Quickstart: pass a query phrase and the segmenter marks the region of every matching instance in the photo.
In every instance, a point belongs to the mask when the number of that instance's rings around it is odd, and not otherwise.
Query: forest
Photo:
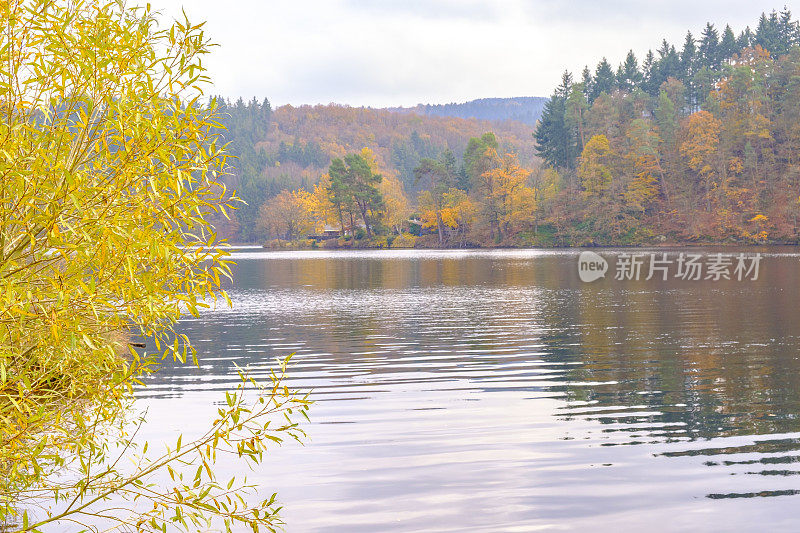
[[[558,192],[538,207],[563,244],[632,244],[654,242],[797,242],[799,201],[797,148],[800,137],[798,122],[800,115],[800,31],[789,10],[762,15],[754,32],[747,27],[737,36],[728,25],[721,31],[708,23],[697,40],[688,33],[680,51],[664,40],[655,54],[648,52],[641,66],[632,51],[615,71],[604,57],[593,72],[585,68],[578,82],[567,72],[548,103],[536,131],[537,151],[559,183]]]
[[[225,233],[234,241],[263,242],[273,239],[298,244],[319,245],[306,238],[333,229],[339,232],[338,245],[391,246],[570,246],[675,243],[797,243],[799,235],[800,179],[797,152],[800,142],[800,26],[787,9],[762,15],[754,28],[735,33],[729,25],[720,30],[709,22],[696,38],[690,31],[679,48],[665,41],[640,62],[632,50],[615,69],[606,58],[577,77],[565,71],[534,128],[516,120],[495,121],[419,115],[414,112],[328,106],[272,109],[268,103],[217,100],[227,114],[232,153],[238,158],[228,184],[246,201]],[[429,114],[446,112],[447,106],[424,106]]]
[[[404,206],[398,220],[410,218],[419,195],[427,185],[415,178],[415,170],[424,159],[437,159],[451,156],[460,160],[467,149],[471,139],[493,130],[498,137],[498,149],[504,153],[515,153],[526,166],[533,166],[538,161],[532,127],[517,121],[489,121],[454,117],[422,116],[408,112],[329,105],[272,108],[268,101],[231,102],[216,96],[215,101],[225,129],[219,131],[223,142],[228,143],[229,173],[224,179],[225,185],[244,201],[234,213],[231,220],[217,219],[218,230],[233,242],[262,242],[266,239],[290,236],[292,241],[302,235],[294,231],[274,233],[263,219],[262,208],[271,198],[275,202],[293,192],[295,196],[312,192],[314,187],[325,181],[331,162],[351,154],[360,154],[366,147],[372,165],[382,177],[380,187],[388,205],[393,205],[393,196]],[[376,226],[381,230],[404,226],[389,221],[393,214],[375,212],[389,217]],[[304,224],[302,233],[313,231]],[[324,223],[320,220],[317,224],[319,231]]]

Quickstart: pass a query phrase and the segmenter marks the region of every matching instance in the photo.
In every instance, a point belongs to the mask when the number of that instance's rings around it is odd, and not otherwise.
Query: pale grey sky
[[[723,28],[729,22],[737,34],[747,25],[754,27],[761,12],[787,7],[800,16],[800,2],[771,3],[755,0],[637,0],[290,0],[268,1],[248,0],[151,0],[151,5],[172,17],[183,6],[192,21],[207,20],[207,34],[220,45],[206,62],[218,93],[234,97],[268,97],[274,105],[332,103],[375,107],[455,102],[485,97],[548,96],[566,68],[578,74],[586,63],[592,68],[604,55],[616,66],[631,47],[641,59],[648,48],[656,49],[664,37],[679,47],[688,28],[697,36],[708,20]]]

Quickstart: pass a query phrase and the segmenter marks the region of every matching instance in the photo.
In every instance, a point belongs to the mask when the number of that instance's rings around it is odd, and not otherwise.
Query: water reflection
[[[236,285],[230,289],[235,309],[217,309],[182,323],[202,353],[202,368],[169,366],[151,380],[141,398],[165,417],[177,407],[166,398],[180,397],[197,404],[235,381],[234,363],[265,372],[274,357],[296,352],[291,385],[314,390],[312,441],[305,449],[282,449],[256,478],[280,493],[290,530],[515,530],[633,525],[692,529],[701,524],[722,528],[751,524],[779,529],[793,523],[800,449],[800,383],[798,302],[800,254],[766,250],[759,281],[578,281],[575,252],[457,252],[411,251],[271,253],[248,249],[237,253]]]

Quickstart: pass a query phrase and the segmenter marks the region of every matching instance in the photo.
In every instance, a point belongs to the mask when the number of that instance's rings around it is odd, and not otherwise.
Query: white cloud
[[[282,1],[232,0],[224,4],[216,0],[151,0],[152,5],[170,15],[178,14],[182,4],[192,20],[207,20],[207,34],[220,45],[206,62],[217,92],[234,97],[268,97],[274,104],[293,104],[337,102],[355,105],[385,106],[462,101],[480,97],[549,95],[564,68],[579,72],[586,63],[593,67],[603,55],[616,65],[631,47],[641,56],[649,48],[657,48],[663,37],[680,46],[687,28],[697,35],[708,20],[723,26],[728,21],[738,33],[746,25],[755,25],[759,12],[782,6],[743,0],[693,2],[682,0],[644,2],[628,0],[591,1],[539,0],[476,1],[472,0],[311,0]]]

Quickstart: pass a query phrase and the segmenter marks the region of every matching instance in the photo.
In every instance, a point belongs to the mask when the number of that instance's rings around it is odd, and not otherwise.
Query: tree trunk
[[[367,215],[367,211],[366,206],[363,206],[359,205],[360,211],[361,211],[362,219],[364,223],[367,235],[367,237],[371,239],[372,235],[369,223],[369,219]]]

